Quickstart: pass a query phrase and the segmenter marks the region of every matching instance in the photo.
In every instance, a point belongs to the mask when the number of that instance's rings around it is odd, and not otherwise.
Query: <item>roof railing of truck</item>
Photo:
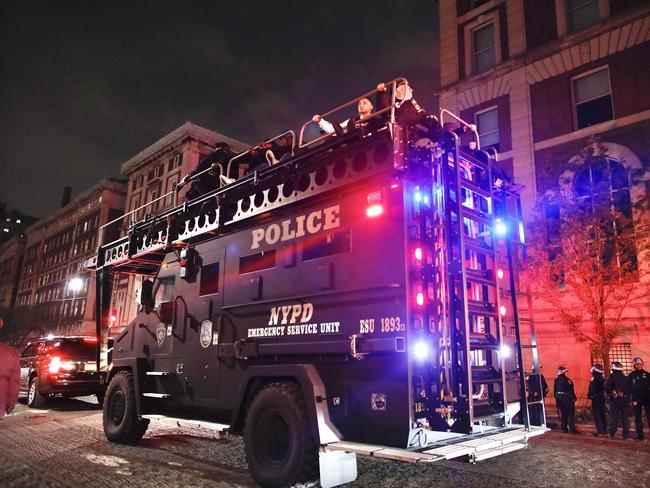
[[[391,103],[386,107],[371,114],[363,119],[364,122],[379,118],[390,112],[389,122],[394,123],[395,119],[395,89],[399,83],[407,79],[403,77],[398,77],[385,84],[386,87],[391,87]],[[326,139],[337,136],[335,132],[321,135],[315,139],[305,142],[305,129],[309,126],[315,123],[310,119],[302,124],[299,134],[299,139],[298,148],[301,149],[315,145]],[[320,115],[321,119],[325,119],[331,115],[339,113],[343,110],[355,105],[363,98],[369,98],[378,93],[378,89],[376,88],[359,96]]]

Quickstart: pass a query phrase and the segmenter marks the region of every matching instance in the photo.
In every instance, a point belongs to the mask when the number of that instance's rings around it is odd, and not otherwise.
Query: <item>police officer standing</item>
[[[534,365],[533,364],[531,374],[526,376],[526,385],[528,392],[528,396],[530,420],[530,425],[542,425],[543,418],[543,399],[548,395],[549,388],[544,376],[540,373],[538,374]]]
[[[561,423],[561,428],[563,432],[577,433],[575,425],[575,402],[577,399],[574,388],[573,382],[566,376],[567,368],[563,366],[558,366],[557,375],[554,382],[554,395],[556,400],[556,404],[559,411]]]
[[[637,435],[636,439],[640,441],[644,441],[643,424],[643,410],[645,409],[646,420],[650,428],[650,374],[644,370],[644,362],[640,357],[636,357],[633,361],[634,370],[629,375],[631,386],[631,397],[635,420],[635,424]]]
[[[604,369],[602,364],[594,364],[591,369],[592,377],[589,384],[588,397],[592,403],[592,413],[597,431],[593,436],[605,436],[607,427],[606,412],[606,403]]]
[[[630,440],[628,423],[630,402],[630,381],[628,377],[624,375],[622,362],[614,361],[611,365],[612,373],[607,379],[605,383],[605,390],[609,399],[610,415],[609,435],[613,439],[617,430],[619,419],[621,420],[624,440]]]

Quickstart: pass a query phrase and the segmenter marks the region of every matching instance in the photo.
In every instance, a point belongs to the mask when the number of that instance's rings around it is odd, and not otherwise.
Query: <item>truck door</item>
[[[217,351],[219,340],[219,320],[223,299],[223,289],[225,249],[214,249],[214,241],[206,246],[199,248],[200,258],[196,280],[194,284],[196,292],[192,294],[195,298],[187,302],[192,316],[191,320],[196,322],[188,330],[188,336],[185,346],[186,350],[185,357],[191,373],[191,385],[193,394],[197,397],[204,398],[216,398],[218,394],[218,381],[219,363],[217,355]]]

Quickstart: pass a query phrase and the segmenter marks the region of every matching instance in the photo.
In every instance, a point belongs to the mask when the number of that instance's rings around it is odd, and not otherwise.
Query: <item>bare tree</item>
[[[608,373],[610,351],[617,338],[624,334],[632,324],[630,314],[639,302],[647,299],[650,294],[648,270],[648,199],[638,198],[633,202],[629,192],[630,180],[636,176],[628,174],[627,187],[615,188],[612,182],[622,166],[610,161],[604,148],[597,140],[592,140],[583,153],[578,166],[561,177],[557,188],[547,192],[540,200],[536,218],[530,227],[529,248],[532,281],[535,295],[553,306],[555,316],[573,335],[577,341],[588,345],[594,358],[602,359]]]

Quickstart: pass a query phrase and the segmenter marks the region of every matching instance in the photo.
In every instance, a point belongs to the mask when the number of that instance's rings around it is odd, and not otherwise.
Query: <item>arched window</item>
[[[577,171],[574,178],[574,190],[577,203],[583,210],[592,212],[609,213],[610,218],[605,218],[606,224],[605,232],[608,237],[603,258],[606,263],[616,259],[617,265],[626,272],[634,272],[637,268],[637,258],[634,242],[631,238],[633,231],[632,201],[630,191],[630,183],[627,168],[617,160],[606,157],[601,157],[588,160]]]
[[[632,209],[629,180],[626,168],[618,161],[608,158],[598,158],[585,163],[577,172],[574,179],[574,187],[576,198],[584,209],[598,205],[609,205],[612,209],[620,212],[628,218],[632,218]]]

